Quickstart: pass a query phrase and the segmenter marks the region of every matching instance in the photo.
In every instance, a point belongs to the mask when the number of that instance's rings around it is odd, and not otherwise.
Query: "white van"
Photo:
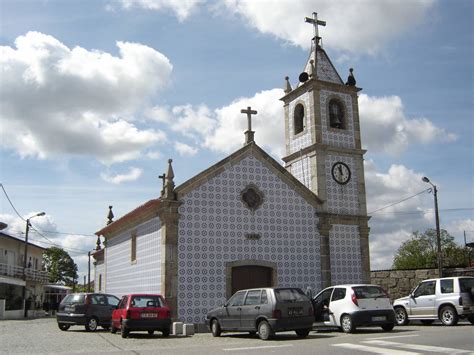
[[[313,304],[316,326],[335,326],[341,328],[344,332],[349,333],[354,332],[358,326],[379,326],[385,331],[390,331],[394,328],[395,322],[395,314],[388,295],[380,286],[367,284],[356,284],[352,285],[338,285],[329,287],[323,290],[313,298]]]

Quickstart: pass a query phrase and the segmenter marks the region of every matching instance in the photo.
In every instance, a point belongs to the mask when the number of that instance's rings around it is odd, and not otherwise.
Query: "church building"
[[[110,207],[108,224],[95,234],[104,238],[104,247],[95,253],[95,291],[121,295],[128,293],[162,293],[173,311],[173,318],[188,323],[203,324],[207,311],[220,305],[238,289],[271,286],[311,287],[315,292],[333,284],[370,282],[368,229],[363,161],[364,151],[361,146],[357,88],[351,69],[347,84],[343,82],[320,43],[317,26],[326,24],[314,15],[305,21],[313,25],[315,34],[310,55],[296,87],[292,89],[287,76],[285,82],[284,117],[273,117],[285,120],[286,154],[283,158],[284,167],[257,145],[251,125],[252,115],[257,114],[250,107],[242,110],[248,120],[244,146],[219,162],[176,187],[172,162],[169,158],[161,193],[115,221]]]

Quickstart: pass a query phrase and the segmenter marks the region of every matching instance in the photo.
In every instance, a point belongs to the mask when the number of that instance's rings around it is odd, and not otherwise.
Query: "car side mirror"
[[[410,298],[415,299],[415,295],[416,294],[412,293],[410,294]]]
[[[228,303],[224,303],[222,306],[222,308],[227,308],[228,307]]]

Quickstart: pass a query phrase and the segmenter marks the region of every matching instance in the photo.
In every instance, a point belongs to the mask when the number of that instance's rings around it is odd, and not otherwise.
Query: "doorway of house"
[[[244,266],[238,266],[232,268],[232,294],[239,290],[243,289],[265,287],[272,287],[272,268],[263,266],[249,265]]]

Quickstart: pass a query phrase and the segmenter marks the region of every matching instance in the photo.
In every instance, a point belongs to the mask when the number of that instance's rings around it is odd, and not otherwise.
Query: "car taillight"
[[[359,306],[358,303],[358,301],[355,293],[354,290],[352,292],[351,299],[353,303],[357,306]]]
[[[282,315],[281,310],[277,309],[276,309],[272,311],[272,318],[278,319],[282,317]]]
[[[165,318],[171,318],[171,314],[170,310],[166,310],[165,313]]]

